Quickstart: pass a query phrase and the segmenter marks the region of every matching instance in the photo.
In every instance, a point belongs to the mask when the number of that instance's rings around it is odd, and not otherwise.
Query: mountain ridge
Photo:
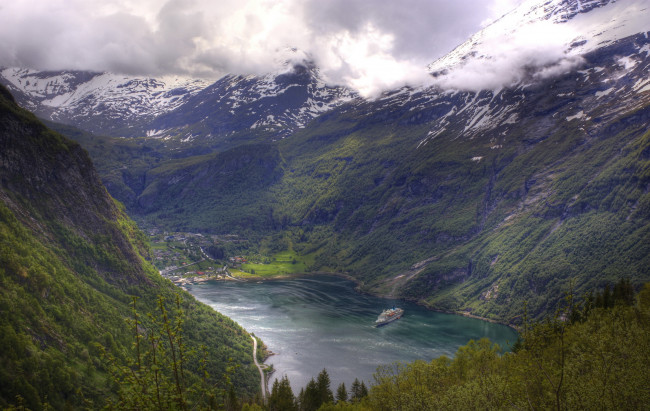
[[[19,68],[3,68],[0,73],[3,82],[17,97],[19,103],[42,118],[63,123],[76,125],[91,132],[118,135],[134,125],[148,122],[156,116],[180,106],[187,99],[207,86],[209,82],[199,79],[192,79],[173,76],[158,78],[147,78],[107,73],[76,71],[42,71]]]

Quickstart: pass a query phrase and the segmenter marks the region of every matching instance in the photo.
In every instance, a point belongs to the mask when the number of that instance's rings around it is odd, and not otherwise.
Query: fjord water
[[[318,275],[306,277],[259,282],[213,281],[189,285],[187,290],[198,299],[231,318],[262,339],[274,354],[265,362],[273,365],[276,371],[271,380],[288,375],[295,394],[324,368],[328,370],[334,391],[342,381],[349,388],[356,377],[372,384],[372,376],[378,366],[395,362],[409,362],[419,359],[428,361],[442,355],[453,356],[457,349],[472,339],[486,337],[508,350],[517,338],[517,332],[506,326],[460,316],[433,312],[409,302],[380,298],[355,292],[353,282],[338,277]],[[374,328],[374,322],[381,311],[394,305],[405,308],[405,313],[402,319],[378,328]]]

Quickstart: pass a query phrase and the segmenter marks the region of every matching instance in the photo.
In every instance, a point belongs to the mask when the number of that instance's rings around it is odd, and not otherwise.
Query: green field
[[[242,264],[241,271],[235,270],[230,270],[234,276],[249,277],[261,277],[263,278],[302,273],[309,271],[308,267],[313,263],[311,256],[299,256],[295,251],[284,251],[276,254],[266,263],[250,263]]]

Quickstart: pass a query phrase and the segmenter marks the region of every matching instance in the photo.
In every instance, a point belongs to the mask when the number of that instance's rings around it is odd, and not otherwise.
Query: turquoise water
[[[323,369],[327,368],[334,390],[343,381],[348,389],[356,377],[372,384],[372,376],[378,366],[395,362],[410,362],[418,359],[429,360],[444,355],[453,356],[459,346],[466,344],[470,339],[489,338],[507,349],[517,338],[516,332],[509,327],[460,316],[432,312],[412,303],[360,294],[355,291],[353,282],[337,277],[320,275],[292,279],[258,282],[212,281],[188,286],[188,291],[198,299],[236,321],[247,330],[260,337],[274,354],[265,362],[273,365],[276,371],[272,379],[288,375],[295,394]],[[405,312],[401,319],[379,328],[374,328],[374,322],[381,311],[394,305],[404,308]]]

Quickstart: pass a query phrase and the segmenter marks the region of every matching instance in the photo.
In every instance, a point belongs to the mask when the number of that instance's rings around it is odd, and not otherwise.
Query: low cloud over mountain
[[[164,2],[135,0],[82,1],[78,0],[39,0],[28,2],[10,2],[0,6],[0,66],[14,66],[53,70],[75,69],[157,76],[164,74],[177,74],[216,79],[226,73],[260,74],[268,72],[287,58],[285,50],[296,47],[314,60],[331,82],[351,86],[369,96],[383,89],[421,82],[427,76],[424,67],[434,59],[447,53],[478,29],[488,19],[492,19],[511,8],[513,0],[475,1],[411,0],[404,2],[383,0],[370,3],[360,0],[322,2],[317,0],[257,1],[224,0],[217,2],[205,0],[169,0]]]

